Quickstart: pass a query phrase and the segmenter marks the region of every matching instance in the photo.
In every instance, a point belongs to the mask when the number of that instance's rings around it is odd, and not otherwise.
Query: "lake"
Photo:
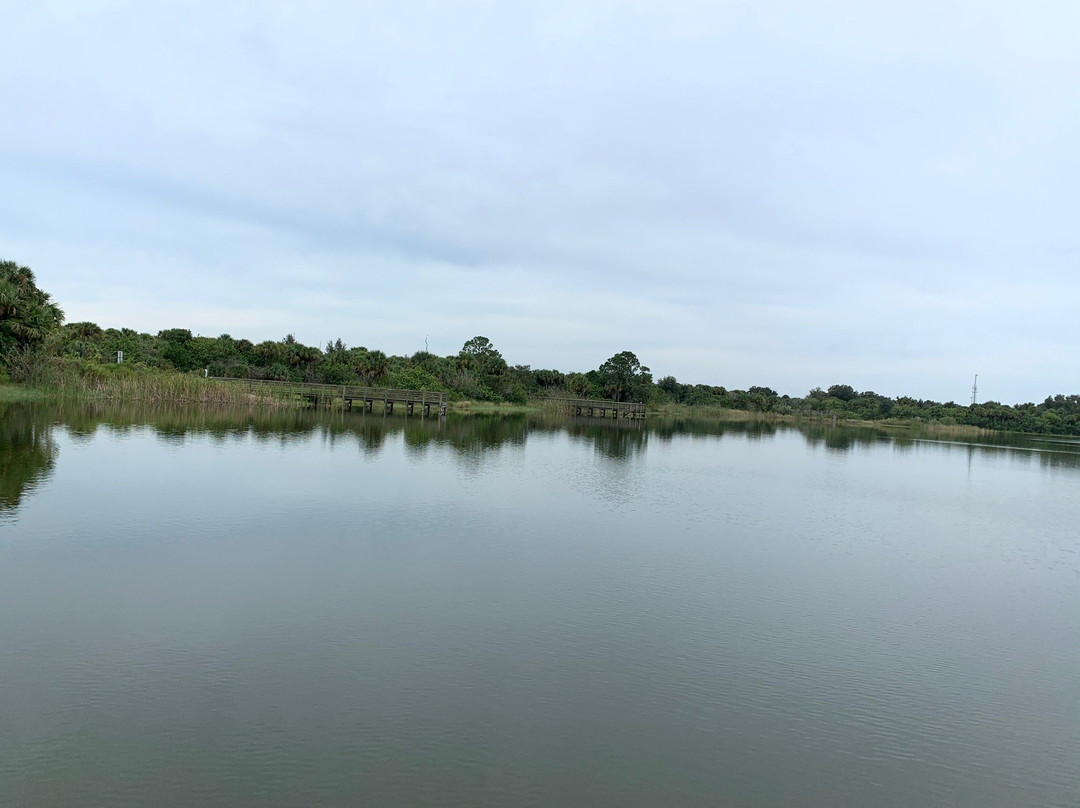
[[[0,803],[23,806],[261,805],[842,806],[1076,806],[1080,797],[1080,443],[1016,436],[957,441],[872,429],[678,421],[628,425],[519,416],[424,419],[307,411],[270,413],[52,405],[0,409]]]

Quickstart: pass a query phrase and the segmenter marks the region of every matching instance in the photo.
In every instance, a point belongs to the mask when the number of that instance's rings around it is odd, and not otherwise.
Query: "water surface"
[[[403,419],[351,414],[7,407],[0,419],[0,802],[13,805],[388,805],[1075,806],[1080,795],[1080,495],[1080,445],[1005,435],[982,443],[837,428],[651,421],[646,427],[510,418]]]

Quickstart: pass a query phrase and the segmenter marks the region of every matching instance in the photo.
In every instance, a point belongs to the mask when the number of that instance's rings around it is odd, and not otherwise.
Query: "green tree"
[[[566,380],[566,375],[558,370],[548,369],[533,370],[534,381],[537,388],[560,388],[565,386]]]
[[[501,354],[486,336],[476,336],[464,343],[458,355],[460,365],[462,370],[483,376],[500,375],[507,370],[507,365]]]
[[[675,377],[671,375],[668,375],[661,378],[657,384],[660,389],[669,395],[674,399],[678,396],[681,386]]]
[[[157,336],[164,346],[161,352],[161,357],[172,365],[175,369],[185,372],[195,369],[198,364],[191,350],[193,337],[190,329],[173,328],[160,331]]]
[[[506,378],[508,367],[501,354],[486,336],[477,336],[465,342],[457,357],[459,373],[453,386],[466,396],[480,400],[499,400],[505,398]]]
[[[0,363],[12,350],[37,348],[51,332],[59,328],[63,320],[63,311],[51,301],[50,295],[37,287],[35,277],[31,269],[11,261],[0,261]]]
[[[642,365],[631,351],[623,351],[604,362],[597,371],[600,385],[604,395],[617,401],[635,401],[644,402],[648,400],[652,386],[652,378],[650,369]]]
[[[390,365],[389,360],[386,354],[380,350],[372,350],[367,352],[363,366],[363,374],[368,383],[372,383],[385,380],[390,371]]]
[[[584,374],[576,372],[572,372],[566,376],[565,383],[566,389],[570,392],[578,396],[585,397],[590,397],[596,394],[588,377]]]
[[[827,395],[845,402],[850,401],[858,395],[852,386],[843,384],[834,384],[828,388]]]
[[[73,340],[78,340],[93,341],[101,339],[104,334],[103,328],[92,322],[84,321],[85,322],[69,323],[64,326],[64,330],[66,335]]]

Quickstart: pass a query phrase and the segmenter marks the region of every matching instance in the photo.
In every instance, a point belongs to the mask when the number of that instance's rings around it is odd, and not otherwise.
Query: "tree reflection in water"
[[[452,415],[447,418],[390,416],[323,410],[249,407],[233,408],[168,405],[56,402],[48,404],[14,404],[0,407],[0,517],[14,512],[29,492],[46,480],[55,468],[59,452],[56,432],[77,443],[93,440],[100,429],[115,435],[149,431],[166,444],[182,444],[196,435],[220,443],[243,440],[284,446],[319,439],[334,447],[355,445],[362,456],[378,456],[390,439],[399,434],[407,453],[418,458],[435,446],[450,449],[465,468],[476,469],[506,447],[524,447],[530,432],[567,435],[571,442],[591,445],[600,456],[620,464],[641,458],[651,440],[663,443],[678,439],[716,441],[728,436],[750,441],[768,441],[784,435],[800,434],[809,447],[840,453],[889,444],[894,451],[917,451],[921,447],[944,451],[962,450],[1004,457],[1019,462],[1036,462],[1048,469],[1080,468],[1080,443],[1067,439],[1009,434],[989,434],[971,438],[925,428],[893,428],[839,425],[819,422],[793,423],[764,420],[707,420],[650,418],[646,421],[610,421],[588,418],[561,418],[548,415]]]
[[[24,405],[0,406],[0,519],[13,513],[25,496],[49,477],[54,470],[59,453],[50,422],[42,417],[40,409]]]

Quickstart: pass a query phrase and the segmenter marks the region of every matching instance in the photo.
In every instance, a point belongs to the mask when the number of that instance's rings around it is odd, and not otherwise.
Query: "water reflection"
[[[642,453],[647,446],[648,432],[642,421],[610,422],[586,418],[568,418],[552,421],[546,421],[536,424],[535,428],[550,431],[566,431],[573,441],[591,443],[598,454],[605,458],[617,461],[627,461]]]
[[[926,426],[899,427],[859,426],[824,423],[785,423],[765,421],[698,421],[686,419],[649,419],[646,435],[668,442],[677,437],[719,438],[737,436],[750,440],[760,440],[781,435],[800,434],[809,447],[840,453],[889,445],[893,451],[910,452],[929,445],[986,456],[1005,458],[1022,463],[1037,462],[1045,469],[1080,469],[1080,441],[1074,439],[1010,433],[973,433],[967,430]]]
[[[735,437],[745,441],[766,441],[785,435],[801,435],[808,447],[841,454],[886,445],[901,453],[928,446],[975,455],[991,456],[1021,463],[1037,463],[1045,470],[1080,470],[1080,442],[1068,439],[1008,434],[977,435],[929,429],[847,426],[822,423],[794,424],[762,420],[732,421],[651,418],[646,422],[553,417],[549,415],[452,415],[447,418],[399,417],[313,410],[190,407],[173,405],[63,403],[10,405],[0,410],[0,513],[16,508],[26,493],[47,478],[55,466],[58,449],[53,435],[54,425],[62,425],[67,436],[75,443],[90,442],[99,430],[118,435],[150,429],[161,443],[178,446],[195,436],[223,444],[241,439],[283,446],[318,439],[335,448],[353,445],[367,458],[375,458],[391,438],[400,436],[410,457],[421,458],[433,447],[450,448],[463,468],[476,468],[503,448],[523,448],[530,434],[564,434],[573,442],[591,445],[599,456],[622,465],[639,458],[653,440],[665,444],[678,439],[718,441]]]
[[[0,481],[0,521],[15,510],[21,502],[24,496],[49,477],[54,469],[58,453],[58,448],[48,421],[42,419],[30,408],[18,405],[7,407],[0,405]]]
[[[0,409],[0,648],[0,774],[5,804],[141,805],[348,804],[875,805],[1050,806],[1076,802],[1077,582],[1077,443],[1004,435],[983,443],[940,433],[777,423],[650,419],[646,424],[518,415],[429,418],[324,412],[53,405]],[[974,457],[974,480],[962,479],[965,459]]]

